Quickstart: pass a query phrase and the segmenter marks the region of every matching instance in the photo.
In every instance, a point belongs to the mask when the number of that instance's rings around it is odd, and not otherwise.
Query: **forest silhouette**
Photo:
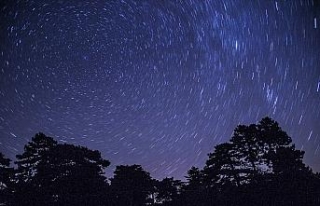
[[[16,156],[15,166],[10,165],[10,160],[0,153],[0,205],[31,206],[55,205],[129,206],[157,205],[170,206],[292,206],[320,206],[320,174],[315,172],[303,162],[304,151],[296,149],[291,138],[281,128],[277,122],[266,116],[258,124],[240,125],[235,128],[233,135],[229,141],[215,146],[213,151],[209,155],[204,167],[200,168],[193,167],[187,172],[186,183],[169,177],[159,180],[152,178],[148,172],[143,169],[141,165],[120,165],[116,167],[113,178],[106,178],[104,171],[111,163],[107,160],[102,158],[99,151],[69,144],[59,144],[56,140],[41,133],[36,134],[29,143],[25,145],[23,153]]]

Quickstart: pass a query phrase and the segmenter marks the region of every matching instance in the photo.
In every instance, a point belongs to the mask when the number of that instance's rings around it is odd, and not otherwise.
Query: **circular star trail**
[[[281,1],[219,1],[149,1],[145,0],[99,1],[12,1],[1,2],[0,27],[0,150],[13,160],[34,134],[40,131],[62,142],[84,145],[102,152],[103,157],[110,160],[112,164],[109,170],[120,164],[140,164],[156,178],[171,176],[182,179],[191,166],[202,167],[215,145],[229,140],[236,125],[254,123],[267,116],[275,119],[292,138],[297,147],[306,151],[305,162],[315,170],[320,171],[320,37],[320,9],[318,1],[307,0]]]

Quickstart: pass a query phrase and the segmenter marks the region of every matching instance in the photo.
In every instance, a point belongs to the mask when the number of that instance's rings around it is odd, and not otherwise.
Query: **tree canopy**
[[[140,165],[121,165],[117,166],[114,172],[114,176],[111,180],[111,188],[114,193],[115,197],[115,201],[116,205],[126,205],[137,206],[146,204],[149,201],[148,198],[151,194],[153,187],[152,179],[149,173],[144,170]]]
[[[274,206],[297,206],[304,205],[313,206],[320,205],[320,174],[312,171],[303,161],[304,152],[295,147],[290,136],[271,118],[267,117],[255,124],[245,125],[238,125],[229,141],[216,145],[208,157],[203,168],[192,167],[187,172],[186,183],[168,176],[161,180],[153,179],[147,171],[143,169],[141,165],[120,165],[116,167],[113,178],[107,178],[104,171],[111,163],[102,157],[99,151],[80,146],[69,144],[59,144],[56,140],[41,133],[36,134],[25,146],[22,154],[17,154],[16,167],[10,165],[11,160],[7,158],[0,152],[0,204],[5,205],[33,206],[42,205],[81,205],[140,206],[144,205],[183,206],[207,206],[211,205],[224,206],[238,205],[253,206],[259,205]]]
[[[17,162],[18,167],[16,171],[17,182],[15,204],[24,205],[62,205],[78,205],[88,201],[94,202],[98,205],[103,202],[101,199],[106,186],[106,178],[104,175],[104,170],[111,162],[102,158],[99,151],[94,151],[84,147],[67,144],[59,144],[51,138],[39,132],[26,146],[22,155],[17,155]]]

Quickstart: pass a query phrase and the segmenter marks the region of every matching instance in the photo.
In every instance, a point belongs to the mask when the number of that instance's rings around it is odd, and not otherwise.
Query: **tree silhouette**
[[[10,167],[10,160],[6,158],[0,152],[0,204],[5,205],[29,206],[52,205],[89,205],[137,206],[148,205],[179,206],[257,206],[298,206],[302,205],[311,206],[320,206],[320,174],[314,172],[303,163],[304,152],[296,149],[290,136],[279,127],[278,123],[267,116],[256,124],[244,125],[237,125],[230,141],[215,146],[214,151],[210,153],[203,169],[193,167],[187,172],[186,183],[170,178],[165,178],[161,181],[155,180],[139,165],[121,165],[116,167],[110,186],[104,174],[104,169],[109,166],[110,162],[102,158],[100,152],[91,150],[85,147],[66,144],[59,144],[52,138],[40,133],[36,134],[24,148],[23,154],[17,155],[17,170]]]
[[[237,175],[242,177],[241,184],[251,180],[256,175],[261,171],[259,167],[262,162],[261,162],[260,158],[263,154],[259,147],[259,143],[258,138],[259,133],[255,124],[251,124],[250,126],[240,125],[235,129],[234,134],[230,141],[233,147],[236,152],[234,156],[240,163],[241,173]],[[237,182],[239,187],[240,181]]]
[[[202,184],[203,180],[203,175],[201,171],[200,172],[199,168],[193,166],[187,173],[188,175],[186,177],[190,191],[191,190],[194,188],[197,188]]]
[[[205,205],[211,201],[212,197],[209,198],[208,194],[214,189],[211,187],[205,187],[209,185],[210,184],[205,184],[205,177],[203,171],[199,170],[199,168],[194,167],[190,167],[192,168],[187,172],[186,180],[187,178],[187,184],[183,185],[180,197],[180,204],[178,205],[195,206],[200,206]]]
[[[38,166],[43,160],[43,155],[47,152],[55,147],[58,143],[51,137],[46,136],[42,133],[37,133],[32,139],[24,148],[24,152],[20,155],[16,156],[17,160],[15,163],[17,164],[16,177],[15,192],[14,205],[42,205],[46,203],[47,199],[51,200],[50,199],[49,194],[44,193],[38,182],[35,177],[38,172]]]
[[[314,188],[320,183],[314,176],[312,172],[303,162],[303,156],[304,152],[296,149],[290,137],[279,127],[278,123],[268,117],[261,120],[258,124],[244,125],[237,126],[230,141],[216,146],[214,152],[210,154],[203,171],[204,175],[204,183],[208,188],[213,187],[218,187],[218,196],[217,203],[221,205],[316,205],[312,199],[317,199],[309,193],[311,192],[301,192],[304,188],[313,191],[320,191]],[[217,190],[213,190],[212,195]]]
[[[13,185],[14,171],[12,167],[10,167],[10,159],[4,157],[4,156],[0,151],[0,204],[7,205],[11,201],[13,193]]]
[[[175,200],[178,198],[180,187],[181,189],[181,181],[177,180],[174,180],[174,178],[169,178],[167,177],[162,180],[157,182],[156,185],[156,189],[157,193],[156,198],[157,198],[157,202],[161,202],[163,204],[168,205],[172,205],[174,204],[173,200]]]
[[[257,140],[259,144],[259,148],[263,156],[260,156],[260,161],[263,162],[264,166],[268,166],[269,171],[272,172],[273,168],[273,162],[274,154],[278,152],[277,151],[278,149],[287,147],[291,147],[292,140],[291,137],[289,137],[287,133],[282,130],[279,126],[277,122],[268,117],[266,117],[261,120],[257,126]]]
[[[32,140],[25,148],[25,152],[21,155],[17,155],[18,160],[17,162],[18,166],[17,173],[18,181],[16,189],[16,205],[77,205],[81,204],[90,205],[104,205],[102,194],[106,188],[105,178],[103,175],[103,169],[110,165],[109,161],[102,159],[99,151],[93,151],[83,147],[66,144],[58,144],[51,138],[39,133]]]
[[[153,182],[151,178],[149,173],[144,170],[140,165],[122,165],[118,166],[114,172],[114,176],[111,180],[111,188],[114,194],[115,199],[114,202],[115,205],[140,206],[143,205],[149,201],[148,198],[153,192]]]
[[[35,179],[42,185],[42,191],[45,191],[50,194],[53,202],[66,205],[77,205],[81,204],[90,205],[103,205],[104,203],[102,196],[106,189],[106,178],[103,174],[105,168],[109,166],[110,162],[106,160],[102,159],[100,152],[91,150],[85,147],[71,145],[69,144],[65,144],[61,145],[58,145],[44,155],[43,160],[38,166],[39,171]]]
[[[215,151],[209,155],[209,159],[207,160],[206,165],[204,169],[204,173],[206,177],[206,183],[209,184],[208,187],[213,187],[216,185],[220,185],[220,187],[231,184],[237,186],[241,185],[241,174],[240,169],[241,163],[237,157],[237,152],[235,149],[233,144],[229,143],[223,143],[215,146]]]
[[[37,133],[32,139],[24,148],[24,150],[23,154],[19,155],[16,156],[17,160],[15,163],[16,163],[18,167],[17,170],[17,175],[18,181],[23,182],[27,182],[31,181],[33,176],[36,175],[37,171],[37,165],[42,161],[42,157],[45,152],[48,151],[53,148],[57,145],[57,142],[51,137],[49,137],[42,133]]]

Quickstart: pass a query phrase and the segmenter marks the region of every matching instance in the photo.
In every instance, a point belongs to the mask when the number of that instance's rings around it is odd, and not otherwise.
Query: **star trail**
[[[320,170],[320,38],[319,26],[320,16],[320,3],[315,0],[271,1],[221,0],[154,1],[148,0],[72,1],[19,1],[13,0],[0,2],[0,150],[13,160],[34,134],[41,131],[61,142],[83,145],[101,151],[103,157],[111,161],[109,173],[119,164],[140,164],[156,178],[171,176],[181,179],[191,166],[203,167],[209,153],[217,144],[228,141],[236,125],[255,123],[265,116],[271,116],[292,138],[297,148],[305,150],[305,162],[316,171]]]

